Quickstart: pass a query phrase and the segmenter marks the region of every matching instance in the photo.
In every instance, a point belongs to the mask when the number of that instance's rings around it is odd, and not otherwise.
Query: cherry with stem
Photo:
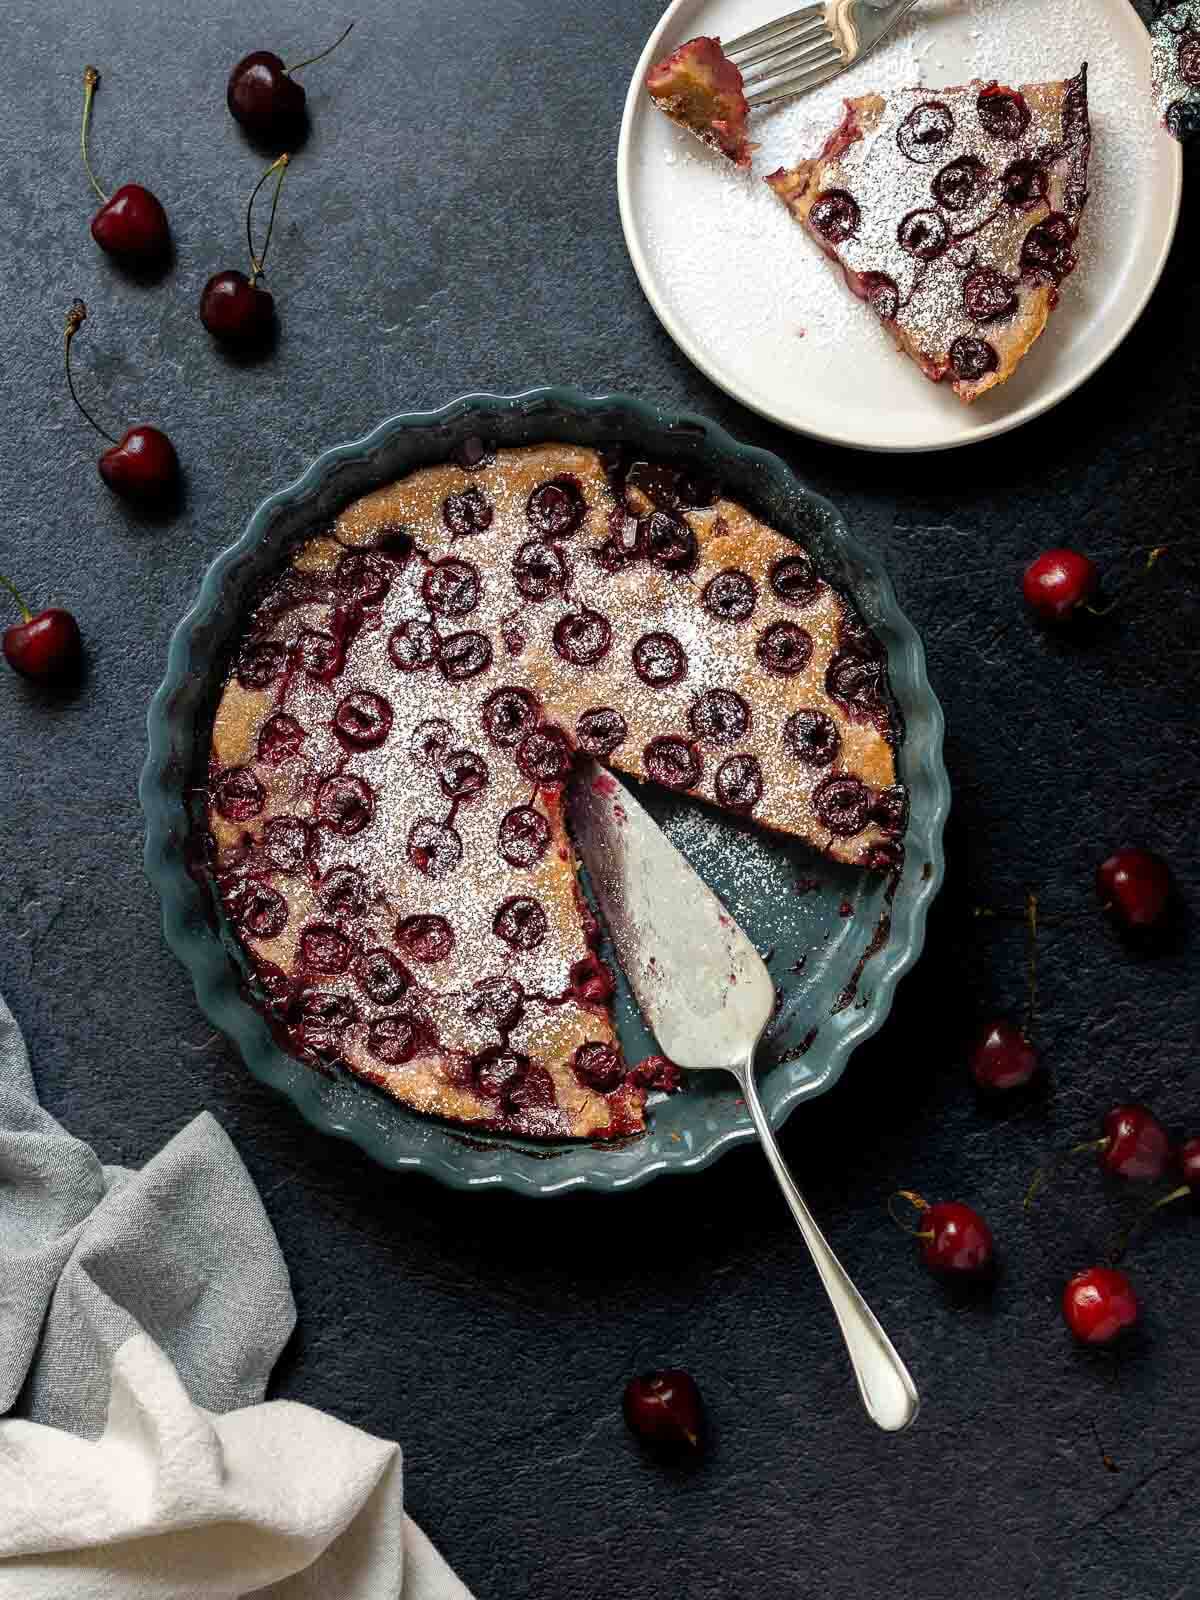
[[[1155,1180],[1162,1177],[1172,1161],[1172,1146],[1167,1132],[1149,1109],[1143,1105],[1131,1103],[1114,1107],[1104,1117],[1101,1138],[1082,1142],[1036,1172],[1025,1197],[1024,1204],[1027,1210],[1054,1173],[1068,1160],[1077,1155],[1092,1152],[1096,1153],[1102,1170],[1127,1180]]]
[[[67,311],[64,333],[64,361],[67,384],[74,404],[88,423],[110,445],[98,458],[98,472],[108,487],[119,496],[133,503],[144,505],[160,505],[174,490],[178,482],[179,466],[174,446],[166,433],[150,425],[140,424],[132,426],[118,439],[98,423],[80,399],[75,387],[71,365],[72,342],[87,316],[87,307],[77,299]]]
[[[23,619],[5,630],[2,643],[4,656],[13,669],[28,679],[45,682],[61,680],[74,673],[79,665],[82,647],[80,631],[75,617],[63,608],[49,607],[34,615],[11,580],[0,573],[0,586],[15,600]]]
[[[327,57],[344,41],[354,26],[352,21],[333,44],[316,54],[288,67],[274,51],[254,51],[238,62],[231,72],[227,86],[227,105],[231,114],[247,133],[259,140],[273,144],[295,143],[303,128],[306,112],[306,91],[293,74]]]
[[[1118,1238],[1109,1258],[1115,1264],[1122,1260],[1133,1238],[1160,1209],[1184,1199],[1200,1202],[1200,1137],[1192,1137],[1181,1143],[1177,1153],[1177,1167],[1183,1182],[1150,1204]]]
[[[143,264],[161,261],[169,253],[170,235],[166,213],[161,203],[153,193],[142,185],[131,183],[122,185],[109,196],[96,179],[89,157],[88,138],[93,103],[100,76],[96,68],[89,65],[84,70],[84,101],[80,137],[81,154],[88,179],[102,205],[91,221],[91,233],[97,244],[109,254],[128,263]]]
[[[923,1262],[933,1271],[951,1277],[979,1277],[989,1271],[994,1261],[994,1245],[992,1233],[983,1218],[971,1208],[959,1202],[940,1202],[933,1205],[914,1191],[900,1190],[889,1200],[888,1209],[894,1223],[918,1241]],[[894,1201],[902,1199],[917,1212],[919,1225],[915,1229],[895,1213]]]
[[[246,236],[251,269],[249,275],[237,270],[227,270],[209,277],[201,296],[199,314],[204,327],[217,341],[234,346],[247,347],[260,344],[267,339],[274,325],[274,297],[258,284],[265,271],[265,261],[272,235],[283,180],[291,158],[285,151],[261,175],[252,192],[246,208]],[[257,196],[272,174],[277,174],[268,224],[261,252],[256,255],[253,239],[253,208]]]

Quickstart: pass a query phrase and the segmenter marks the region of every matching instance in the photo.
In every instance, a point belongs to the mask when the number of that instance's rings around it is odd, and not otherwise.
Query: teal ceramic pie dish
[[[754,1133],[732,1079],[705,1073],[673,1095],[652,1097],[646,1133],[617,1143],[535,1142],[481,1134],[416,1114],[349,1075],[325,1077],[280,1049],[254,999],[236,943],[195,865],[193,806],[202,799],[212,717],[248,600],[293,542],[358,496],[419,466],[442,461],[472,434],[509,446],[556,440],[585,445],[626,442],[654,458],[701,468],[768,523],[806,543],[825,578],[850,595],[886,649],[893,693],[905,727],[897,764],[911,799],[903,868],[897,880],[840,867],[677,795],[647,790],[641,796],[691,862],[725,901],[767,959],[780,993],[779,1010],[760,1052],[760,1090],[776,1127],[799,1103],[833,1086],[858,1043],[881,1028],[897,984],[920,954],[928,909],[943,879],[942,835],[950,798],[942,754],[943,716],[928,682],[922,646],[878,561],[858,543],[830,503],[805,488],[778,457],[741,443],[704,417],[667,411],[621,394],[594,396],[554,387],[512,395],[466,395],[438,411],[393,416],[363,438],[327,450],[295,481],[262,501],[239,539],[215,558],[170,642],[167,671],[148,713],[149,752],[139,787],[147,828],[144,864],[161,900],[165,939],[191,973],[201,1010],[238,1048],[252,1074],[287,1096],[314,1127],[355,1143],[386,1168],[421,1171],[460,1189],[508,1188],[525,1194],[631,1189],[662,1173],[696,1171]],[[622,978],[615,1003],[618,1029],[629,1060],[654,1050]]]

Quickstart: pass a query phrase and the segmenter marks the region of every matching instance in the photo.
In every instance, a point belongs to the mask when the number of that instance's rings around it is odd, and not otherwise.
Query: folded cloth
[[[0,999],[0,1414],[16,1413],[0,1422],[0,1600],[233,1600],[251,1594],[281,1600],[470,1600],[469,1594],[403,1509],[400,1449],[303,1405],[262,1401],[267,1378],[296,1318],[287,1271],[255,1188],[229,1139],[208,1113],[197,1117],[139,1172],[105,1165],[40,1107],[20,1031]]]

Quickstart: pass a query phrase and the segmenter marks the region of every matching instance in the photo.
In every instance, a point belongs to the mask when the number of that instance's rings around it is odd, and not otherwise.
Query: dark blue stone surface
[[[204,279],[242,261],[241,206],[260,168],[223,106],[227,68],[251,47],[304,56],[337,34],[343,19],[309,0],[167,6],[147,0],[21,1],[6,12],[0,67],[5,446],[0,455],[0,564],[35,600],[71,604],[88,640],[88,674],[76,695],[50,699],[5,674],[0,688],[0,985],[27,1033],[45,1102],[107,1159],[139,1164],[202,1106],[221,1118],[257,1180],[294,1276],[301,1325],[274,1387],[405,1445],[411,1508],[481,1597],[686,1595],[689,1600],[960,1600],[1190,1600],[1197,1590],[1193,1466],[1200,1435],[1200,1219],[1181,1206],[1154,1223],[1130,1259],[1145,1320],[1119,1357],[1075,1350],[1057,1312],[1064,1277],[1096,1259],[1131,1203],[1084,1160],[1027,1219],[1020,1196],[1043,1150],[1089,1136],[1114,1099],[1144,1097],[1180,1132],[1200,1132],[1195,917],[1200,906],[1197,545],[1179,544],[1108,620],[1060,640],[1031,627],[1019,597],[1019,571],[1040,547],[1065,541],[1090,551],[1118,589],[1157,543],[1197,539],[1200,282],[1192,194],[1160,289],[1126,345],[1067,403],[1014,435],[944,457],[868,458],[782,434],[706,384],[661,332],[627,264],[617,218],[613,162],[622,96],[658,2],[561,7],[538,0],[365,0],[348,44],[307,76],[314,129],[285,187],[268,279],[283,315],[278,349],[261,364],[235,365],[214,352],[195,315]],[[355,1151],[317,1136],[249,1076],[199,1016],[185,973],[166,950],[140,862],[144,708],[163,671],[167,639],[207,564],[268,489],[294,477],[318,450],[394,412],[548,381],[625,390],[713,415],[738,435],[776,450],[883,553],[928,648],[955,790],[947,887],[890,1022],[828,1098],[796,1114],[784,1147],[831,1238],[913,1367],[926,1407],[909,1435],[880,1437],[860,1415],[830,1315],[760,1158],[740,1151],[706,1174],[621,1198],[530,1203],[507,1195],[463,1196],[377,1172]],[[69,407],[59,371],[62,313],[76,294],[92,311],[78,345],[80,383],[104,417],[168,425],[187,468],[185,505],[170,521],[132,518],[98,483],[95,441]],[[993,1112],[979,1106],[964,1073],[964,1047],[981,1015],[1021,1008],[1024,980],[1020,923],[972,916],[976,905],[1015,910],[1033,886],[1045,911],[1038,1038],[1051,1072],[1049,1092]],[[86,60],[102,69],[93,156],[104,180],[146,182],[168,206],[178,255],[162,282],[131,282],[89,240],[90,195],[76,157],[80,72]],[[993,1222],[1004,1266],[991,1296],[960,1302],[926,1277],[884,1210],[898,1186],[975,1203]],[[690,1366],[708,1398],[714,1446],[689,1472],[649,1465],[623,1432],[618,1395],[630,1371],[660,1362]],[[1187,910],[1166,949],[1130,953],[1097,916],[1091,873],[1110,846],[1149,843],[1172,859]]]

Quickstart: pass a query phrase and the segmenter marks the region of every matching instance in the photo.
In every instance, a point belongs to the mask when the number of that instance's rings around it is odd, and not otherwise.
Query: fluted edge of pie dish
[[[870,990],[858,1003],[825,1018],[800,1073],[793,1063],[772,1063],[761,1075],[762,1094],[773,1124],[779,1128],[800,1101],[827,1090],[839,1079],[854,1047],[882,1027],[897,984],[921,953],[927,913],[944,875],[942,837],[951,795],[942,757],[944,718],[927,678],[924,650],[879,562],[854,537],[833,505],[803,486],[778,456],[736,440],[720,426],[695,414],[668,411],[620,393],[590,395],[568,388],[536,388],[513,395],[469,394],[438,410],[391,416],[365,435],[320,453],[299,478],[264,499],[239,539],[212,560],[195,600],[170,637],[166,675],[147,711],[149,750],[138,789],[146,820],[145,869],[161,900],[164,938],[191,974],[199,1006],[213,1024],[237,1045],[252,1075],[288,1097],[314,1128],[355,1143],[385,1168],[422,1171],[454,1187],[549,1195],[576,1189],[615,1191],[637,1187],[663,1172],[699,1171],[732,1146],[755,1137],[743,1108],[721,1128],[697,1105],[696,1129],[656,1134],[653,1118],[648,1133],[614,1146],[565,1141],[548,1146],[484,1135],[418,1115],[353,1079],[327,1080],[276,1045],[262,1016],[242,993],[236,969],[217,931],[204,891],[189,872],[184,854],[191,825],[185,801],[198,727],[250,583],[296,533],[335,506],[424,462],[444,460],[457,441],[474,432],[515,444],[557,437],[582,443],[624,438],[662,456],[695,458],[785,531],[800,524],[823,570],[848,590],[887,647],[890,678],[907,730],[901,754],[912,803],[907,845],[909,863],[892,904],[890,936],[870,965]],[[688,1089],[669,1103],[687,1115]]]

